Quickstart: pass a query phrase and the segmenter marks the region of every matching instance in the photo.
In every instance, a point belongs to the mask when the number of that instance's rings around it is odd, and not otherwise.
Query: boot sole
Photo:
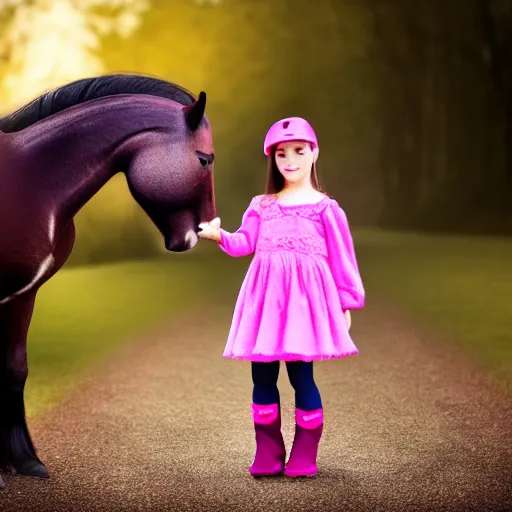
[[[309,478],[317,476],[318,472],[318,470],[312,472],[298,471],[300,470],[294,471],[289,471],[285,470],[284,475],[290,478]]]
[[[278,473],[269,473],[255,474],[251,474],[252,477],[256,479],[263,478],[276,477],[285,475],[284,474],[284,472],[282,471]]]
[[[281,468],[263,472],[254,472],[249,471],[251,475],[252,476],[256,478],[261,477],[265,477],[280,476],[284,474],[284,467],[281,467]]]

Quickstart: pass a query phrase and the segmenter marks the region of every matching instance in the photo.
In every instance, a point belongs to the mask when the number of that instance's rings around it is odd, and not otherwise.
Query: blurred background
[[[226,229],[235,230],[251,197],[264,192],[265,168],[262,145],[266,130],[277,118],[299,115],[310,120],[317,132],[321,148],[319,171],[322,185],[344,208],[351,224],[370,305],[379,300],[405,311],[418,321],[447,334],[464,352],[510,387],[512,308],[512,0],[359,0],[35,0],[0,0],[0,115],[7,114],[47,90],[79,78],[114,72],[133,72],[162,77],[195,92],[207,91],[207,115],[213,126],[216,155],[215,182],[218,212]],[[63,381],[134,332],[171,313],[222,293],[226,303],[233,303],[248,261],[230,259],[205,241],[186,255],[163,254],[161,238],[129,194],[123,175],[116,176],[77,216],[77,243],[67,267],[42,289],[31,334],[30,360],[35,368],[29,381],[29,410],[35,412],[55,398]]]

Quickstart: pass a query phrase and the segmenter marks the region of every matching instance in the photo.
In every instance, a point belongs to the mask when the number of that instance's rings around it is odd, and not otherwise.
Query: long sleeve
[[[359,271],[355,253],[353,241],[348,222],[345,212],[341,209],[336,201],[333,201],[325,210],[323,215],[327,249],[330,268],[339,293],[341,303],[343,310],[360,309],[364,307],[365,301],[365,292]]]
[[[234,233],[230,233],[220,228],[220,233],[221,239],[218,246],[227,254],[234,257],[240,257],[253,254],[255,250],[258,237],[260,222],[260,217],[256,207],[256,198],[254,198],[243,215],[240,228]]]

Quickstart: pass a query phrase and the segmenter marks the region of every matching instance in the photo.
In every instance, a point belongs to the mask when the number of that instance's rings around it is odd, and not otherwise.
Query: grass
[[[509,393],[512,389],[512,239],[488,237],[429,236],[412,233],[394,233],[367,230],[355,234],[360,267],[368,292],[368,300],[378,296],[395,304],[419,320],[441,330],[459,344],[462,351],[495,376]]]
[[[87,369],[110,355],[131,337],[165,318],[176,317],[186,308],[196,304],[217,286],[223,273],[216,271],[216,262],[206,265],[198,264],[198,256],[174,255],[161,261],[135,262],[88,267],[63,269],[40,290],[28,338],[29,377],[26,387],[26,399],[27,415],[32,418],[49,409],[61,399],[64,393],[73,388]]]
[[[73,388],[87,369],[110,355],[130,338],[164,318],[176,317],[187,308],[204,300],[222,299],[232,303],[239,288],[248,262],[246,258],[229,258],[214,247],[211,252],[198,249],[184,255],[173,255],[162,260],[63,269],[40,290],[29,335],[29,376],[26,395],[27,415],[33,418],[57,403],[68,390]],[[510,239],[433,236],[367,230],[355,233],[358,258],[368,295],[368,301],[384,299],[400,307],[413,317],[445,333],[449,340],[459,344],[461,350],[495,375],[508,391],[512,391],[512,243]]]

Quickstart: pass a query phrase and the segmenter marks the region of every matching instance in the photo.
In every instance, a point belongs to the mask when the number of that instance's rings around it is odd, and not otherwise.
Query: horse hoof
[[[13,466],[18,474],[25,476],[40,478],[49,478],[49,474],[45,466],[39,461],[31,459],[20,462]]]

